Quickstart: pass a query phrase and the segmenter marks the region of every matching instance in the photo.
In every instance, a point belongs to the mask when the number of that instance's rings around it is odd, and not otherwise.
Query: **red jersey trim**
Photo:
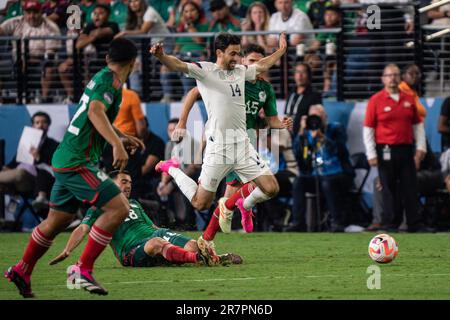
[[[56,172],[74,171],[76,171],[80,169],[81,167],[82,166],[78,166],[66,168],[57,168],[52,166],[52,170]]]
[[[83,202],[85,203],[89,203],[87,204],[92,205],[98,200],[99,194],[99,192],[96,192],[94,198],[92,200],[84,199]]]

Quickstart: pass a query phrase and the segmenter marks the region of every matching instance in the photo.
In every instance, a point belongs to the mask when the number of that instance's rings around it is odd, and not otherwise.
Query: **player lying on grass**
[[[155,167],[155,171],[168,173],[196,210],[208,209],[211,205],[220,182],[226,175],[233,171],[239,176],[243,183],[254,181],[257,186],[254,190],[249,183],[239,190],[245,200],[238,203],[238,199],[234,199],[238,206],[242,204],[242,211],[247,216],[251,215],[250,209],[255,205],[276,196],[279,190],[278,182],[266,164],[260,158],[254,147],[250,144],[246,129],[245,80],[255,80],[257,75],[268,71],[285,53],[287,48],[286,33],[281,33],[279,39],[279,48],[272,54],[249,66],[240,65],[241,40],[239,36],[228,33],[220,33],[214,40],[215,52],[217,56],[216,63],[202,61],[191,63],[186,63],[173,56],[165,54],[161,43],[151,46],[150,53],[172,71],[182,72],[195,79],[209,116],[205,126],[206,144],[201,171],[198,184],[180,170],[178,162],[172,159],[161,162]],[[200,248],[208,243],[198,241]]]
[[[50,197],[50,208],[47,218],[34,229],[21,260],[5,272],[5,277],[16,285],[21,295],[26,298],[34,297],[31,287],[31,274],[38,260],[48,251],[55,237],[69,226],[80,206],[83,202],[101,209],[103,213],[97,220],[92,228],[86,245],[76,265],[70,267],[68,277],[72,273],[80,274],[80,286],[91,293],[105,295],[109,292],[97,282],[93,275],[94,263],[109,243],[116,229],[128,215],[129,205],[126,198],[106,174],[98,169],[97,165],[107,142],[113,147],[113,168],[124,169],[128,161],[127,148],[133,153],[139,147],[144,148],[143,142],[134,137],[123,134],[112,125],[118,113],[122,98],[122,87],[133,69],[138,50],[132,41],[122,38],[111,41],[106,60],[107,66],[96,73],[87,85],[80,100],[78,108],[69,125],[62,141],[53,155],[52,164],[55,180]]]
[[[282,120],[278,117],[275,93],[271,84],[258,76],[255,80],[245,82],[246,126],[250,141],[256,150],[256,145],[259,114],[260,110],[263,109],[270,128],[275,129],[292,129],[292,119],[287,117]],[[239,177],[236,173],[232,172],[226,176],[227,185],[224,196],[219,200],[219,204],[215,210],[207,228],[201,237],[207,241],[212,241],[219,228],[225,233],[231,232],[231,224],[234,210],[237,203],[240,210],[243,206],[242,203],[244,199],[240,199],[236,202],[233,198],[227,202],[228,199],[238,192],[243,185]],[[198,87],[191,89],[187,96],[177,125],[172,136],[172,140],[178,140],[184,136],[186,132],[186,125],[190,111],[200,95]],[[254,44],[249,44],[243,48],[243,65],[251,65],[261,60],[265,55],[265,51],[261,46]],[[252,213],[249,215],[244,212],[242,214],[242,226],[246,232],[252,232],[253,228]],[[257,187],[253,184],[253,188]]]
[[[114,252],[116,257],[123,266],[138,267],[149,267],[170,264],[195,263],[211,266],[219,264],[242,263],[242,259],[237,255],[230,253],[217,256],[213,250],[199,251],[196,241],[185,236],[164,228],[158,228],[147,215],[139,202],[133,199],[129,199],[132,187],[131,176],[126,172],[115,171],[110,173],[110,177],[129,201],[130,208],[128,216],[114,234],[110,245]],[[73,231],[63,251],[49,263],[53,265],[67,258],[89,233],[92,226],[101,214],[101,210],[90,208],[81,224]],[[74,275],[74,282],[77,275]]]

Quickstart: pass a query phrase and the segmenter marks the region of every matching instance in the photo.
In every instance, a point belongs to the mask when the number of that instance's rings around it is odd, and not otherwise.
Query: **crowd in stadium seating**
[[[308,45],[305,52],[313,55],[328,42],[335,42],[337,37],[326,33],[321,34],[316,37],[312,34],[301,34],[305,29],[320,28],[327,28],[339,26],[341,18],[338,0],[328,0],[296,1],[288,0],[266,1],[233,1],[215,0],[211,1],[191,0],[172,1],[134,0],[113,1],[109,0],[82,0],[78,1],[54,0],[15,0],[7,2],[6,8],[0,12],[0,35],[29,36],[46,36],[57,35],[78,36],[76,48],[88,56],[97,58],[94,66],[87,61],[87,67],[91,74],[104,64],[105,47],[115,37],[160,34],[172,32],[182,33],[236,31],[279,31],[286,30],[300,32],[290,37],[290,46],[295,46],[301,43]],[[70,39],[65,45],[59,41],[42,41],[36,40],[30,42],[30,54],[38,56],[46,56],[38,61],[47,61],[56,54],[67,59],[57,66],[46,63],[45,76],[42,80],[42,96],[40,101],[53,102],[48,93],[50,81],[61,82],[67,95],[66,103],[72,101],[74,94],[70,83],[73,48]],[[204,38],[188,37],[172,38],[153,38],[152,42],[164,40],[166,50],[188,60],[195,59],[202,59],[211,54],[209,44]],[[169,102],[173,100],[174,92],[172,79],[180,77],[185,93],[193,86],[193,82],[180,75],[174,75],[162,67],[160,74],[163,94],[162,101]],[[243,44],[255,42],[261,45],[269,52],[277,46],[277,35],[244,36]],[[78,4],[82,12],[82,30],[67,28],[66,21],[73,18],[65,12],[70,4]],[[140,60],[130,79],[130,87],[141,94],[142,63]],[[331,75],[334,67],[326,71],[327,83],[324,87],[329,91]]]
[[[215,0],[211,1],[193,0],[80,0],[76,1],[58,0],[8,0],[6,8],[0,11],[0,35],[41,36],[62,35],[84,37],[77,40],[76,48],[88,59],[95,62],[85,62],[82,69],[87,70],[86,79],[104,65],[105,49],[113,37],[176,33],[235,31],[278,31],[287,30],[299,33],[290,36],[289,43],[292,48],[297,48],[297,55],[304,55],[304,61],[308,62],[323,77],[321,90],[324,96],[335,96],[336,86],[336,62],[326,58],[325,53],[333,55],[336,49],[337,33],[302,34],[303,30],[333,28],[342,26],[361,35],[366,35],[367,47],[382,43],[381,47],[390,47],[394,38],[400,41],[413,30],[411,7],[388,10],[380,16],[384,32],[396,32],[386,37],[366,27],[367,17],[363,10],[344,14],[340,8],[340,4],[363,3],[388,3],[393,1],[357,0],[273,0],[253,1],[249,0],[233,1]],[[40,78],[41,88],[37,87],[36,102],[56,102],[54,95],[48,95],[51,85],[64,88],[65,102],[73,101],[74,96],[72,78],[72,40],[65,41],[30,41],[30,54],[40,58],[31,60],[27,68],[30,75]],[[185,36],[176,38],[152,38],[152,42],[164,40],[166,50],[188,60],[210,58],[214,55],[208,39]],[[193,82],[182,75],[172,73],[157,64],[158,81],[162,91],[162,102],[168,102],[179,99],[180,95],[175,92],[174,84],[181,83],[184,94],[193,86]],[[362,72],[355,66],[361,62],[391,62],[382,57],[389,53],[402,53],[396,49],[381,50],[378,58],[361,58],[361,49],[350,49],[348,51],[348,60],[355,72]],[[242,44],[257,43],[270,52],[277,46],[276,35],[250,35],[243,37]],[[444,25],[450,22],[447,5],[428,12],[425,19],[433,25]],[[73,15],[66,12],[67,6],[77,3],[82,13],[81,30],[68,28],[66,22],[73,21]],[[130,88],[142,95],[142,61],[138,61],[135,71],[130,78]],[[353,20],[354,25],[344,25],[343,19]],[[95,13],[97,6],[108,12],[104,13]],[[368,80],[378,86],[378,80]],[[2,86],[0,77],[0,91]]]
[[[339,3],[368,2],[352,0],[283,0],[267,1],[181,0],[177,1],[135,0],[82,0],[78,1],[52,0],[9,0],[6,8],[0,12],[0,35],[30,36],[77,35],[75,47],[87,57],[94,57],[98,59],[84,59],[85,81],[104,65],[103,58],[110,41],[117,37],[158,34],[232,31],[297,31],[289,39],[289,44],[304,55],[302,62],[293,64],[295,88],[290,88],[285,107],[285,114],[294,117],[293,137],[286,130],[270,138],[280,151],[282,160],[277,165],[276,177],[281,187],[280,196],[258,206],[257,230],[283,230],[289,217],[285,212],[292,212],[292,217],[285,231],[305,231],[307,206],[311,204],[306,196],[317,192],[315,184],[318,180],[321,197],[331,216],[330,231],[344,231],[347,224],[372,222],[368,230],[384,227],[395,218],[382,215],[384,204],[379,180],[375,181],[373,220],[344,216],[348,209],[346,199],[352,188],[353,168],[345,143],[346,137],[341,124],[327,123],[325,110],[322,106],[322,97],[336,88],[336,61],[322,61],[318,51],[333,48],[337,40],[335,33],[302,34],[303,30],[341,27],[343,18]],[[144,140],[146,151],[131,158],[128,168],[136,185],[133,196],[142,200],[143,204],[151,208],[156,224],[203,229],[212,212],[194,210],[171,180],[154,172],[154,166],[161,160],[184,155],[182,149],[198,150],[194,140],[186,138],[179,144],[169,141],[165,146],[161,138],[153,133],[140,109],[140,97],[142,90],[143,62],[139,58],[130,78],[129,87],[135,91],[125,89],[121,111],[115,124],[121,129]],[[72,78],[73,58],[71,39],[65,44],[57,40],[32,40],[29,44],[28,68],[39,69],[40,101],[52,102],[53,97],[49,93],[51,81],[60,81],[65,91],[65,102],[72,103],[75,97]],[[428,190],[419,189],[431,185],[432,192],[446,186],[450,190],[450,151],[445,155],[450,145],[450,99],[446,99],[442,108],[439,131],[443,136],[443,161],[438,163],[431,152],[418,169],[419,195],[427,195]],[[204,38],[189,36],[173,38],[151,38],[151,42],[164,41],[165,50],[185,61],[204,60],[211,57],[210,43]],[[162,102],[175,101],[174,80],[180,80],[185,95],[196,83],[192,80],[159,66],[160,70],[158,77],[162,88]],[[323,153],[317,158],[311,159],[317,146],[316,137],[308,134],[306,119],[314,114],[322,120],[319,133],[327,138]],[[403,73],[402,90],[411,94],[419,109],[418,94],[415,90],[421,72],[417,66],[409,66]],[[257,43],[270,53],[277,46],[277,35],[249,35],[242,38],[242,44]],[[71,4],[78,4],[82,12],[82,30],[68,30],[66,9]],[[428,18],[436,25],[450,24],[450,5],[429,11]],[[200,171],[199,160],[187,159],[183,163],[183,168],[192,178],[197,178]],[[324,78],[322,90],[318,92],[310,85],[318,69]],[[367,39],[379,39],[363,27],[362,16],[355,28],[368,35]],[[412,31],[411,17],[405,11],[403,28],[406,33]],[[108,169],[111,164],[111,149],[103,157],[103,165]],[[269,163],[273,156],[270,149],[260,152]],[[168,122],[168,136],[174,130],[177,118]],[[37,203],[46,202],[45,194],[39,193]],[[64,58],[57,64],[54,58],[56,54]],[[377,74],[376,85],[381,85]],[[201,157],[197,153],[191,157]],[[0,74],[0,92],[2,84]],[[441,172],[447,170],[443,177]]]

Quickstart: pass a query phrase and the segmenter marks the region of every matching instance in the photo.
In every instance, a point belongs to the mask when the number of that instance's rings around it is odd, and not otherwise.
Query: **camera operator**
[[[300,177],[295,181],[294,189],[293,222],[285,231],[306,231],[306,201],[305,196],[306,192],[319,192],[320,198],[324,198],[331,215],[331,232],[344,232],[343,200],[346,192],[351,186],[354,175],[353,169],[349,160],[349,153],[346,146],[346,135],[345,128],[339,123],[327,123],[327,115],[323,105],[312,105],[309,110],[308,115],[301,118],[300,129],[294,140],[294,149],[300,170]],[[316,190],[316,182],[318,182],[319,190]]]

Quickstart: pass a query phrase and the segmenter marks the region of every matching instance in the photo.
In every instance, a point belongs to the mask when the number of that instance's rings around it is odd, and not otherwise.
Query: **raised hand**
[[[180,142],[186,135],[186,129],[181,127],[178,127],[178,125],[172,133],[171,140],[171,141],[178,142]]]
[[[132,155],[135,153],[138,148],[142,148],[143,151],[145,148],[145,146],[143,142],[139,139],[133,136],[128,135],[124,135],[122,138],[122,143],[123,141],[124,147],[128,150],[129,150]]]
[[[164,53],[163,43],[159,43],[159,42],[153,45],[152,45],[149,51],[149,52],[157,58],[163,57]]]
[[[280,34],[279,41],[279,49],[281,49],[285,51],[286,51],[287,47],[287,37],[285,32],[283,32]]]

